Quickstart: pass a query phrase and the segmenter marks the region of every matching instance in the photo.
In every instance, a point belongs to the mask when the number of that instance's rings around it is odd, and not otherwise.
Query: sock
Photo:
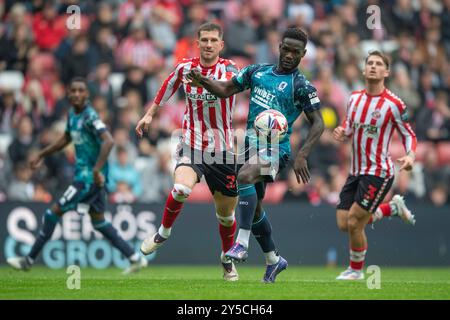
[[[240,244],[246,248],[247,250],[249,246],[250,230],[240,229],[239,230],[236,242]]]
[[[129,257],[128,258],[130,262],[137,262],[140,258],[140,257],[139,253],[135,252],[134,254]]]
[[[261,218],[257,221],[252,224],[252,228],[251,230],[262,250],[265,253],[275,252],[276,248],[272,236],[272,227],[269,221],[265,212],[263,212]],[[278,262],[278,258],[274,258],[271,253],[269,256],[269,262],[266,255],[266,260],[267,264],[272,264]],[[274,259],[277,260],[273,263]]]
[[[176,219],[181,211],[184,203],[189,196],[192,190],[189,188],[181,184],[174,184],[174,187],[167,199],[163,215],[162,222],[162,228],[159,229],[165,234],[159,234],[165,238],[169,237],[171,232],[171,228]]]
[[[239,220],[240,228],[237,241],[248,249],[248,245],[250,234],[251,226],[254,216],[255,211],[257,204],[258,199],[257,198],[256,190],[254,185],[240,185],[238,190],[239,194],[240,222]]]
[[[371,217],[368,223],[369,224],[371,224],[382,219],[384,217],[389,217],[396,214],[397,210],[397,208],[394,204],[388,203],[384,203],[379,206],[375,212]]]
[[[123,255],[131,260],[132,257],[135,253],[134,249],[120,236],[115,228],[110,223],[105,220],[100,220],[98,221],[93,221],[92,223],[95,229],[98,231],[116,247]]]
[[[222,250],[224,253],[226,252],[233,246],[234,242],[234,236],[236,229],[236,223],[234,214],[230,216],[226,217],[221,216],[217,213],[216,213],[219,223],[219,233],[221,238],[222,246]]]
[[[269,251],[271,252],[264,253],[267,265],[272,265],[278,263],[280,259],[280,257],[281,256],[277,255],[275,251]]]
[[[353,270],[360,271],[362,270],[364,264],[365,256],[367,249],[367,247],[363,248],[351,248],[350,253],[350,266]]]
[[[59,217],[48,208],[45,213],[44,218],[43,225],[35,242],[32,247],[30,252],[27,257],[31,258],[33,262],[41,251],[46,242],[50,239],[59,220]]]

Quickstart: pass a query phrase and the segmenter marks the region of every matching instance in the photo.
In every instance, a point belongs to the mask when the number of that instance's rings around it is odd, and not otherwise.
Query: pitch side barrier
[[[371,227],[366,228],[369,238],[370,253],[367,257],[367,265],[394,266],[450,266],[450,207],[435,208],[424,204],[410,205],[417,217],[417,222],[414,227],[405,224],[399,219],[385,219]],[[327,205],[314,207],[306,203],[296,202],[288,202],[280,204],[265,206],[266,212],[270,215],[273,228],[276,232],[275,241],[280,251],[291,265],[346,265],[348,257],[348,247],[346,235],[337,229],[335,215],[335,209]],[[62,268],[74,264],[84,267],[104,268],[113,266],[121,268],[127,266],[128,261],[97,232],[93,230],[89,216],[72,211],[65,214],[58,225],[51,240],[45,247],[37,262],[52,268]],[[221,246],[213,204],[194,204],[188,203],[174,226],[172,236],[158,252],[148,257],[150,264],[204,264],[217,265]],[[4,202],[0,204],[0,264],[5,264],[8,257],[27,254],[42,223],[43,214],[49,204],[35,203]],[[114,205],[108,204],[106,216],[120,232],[123,237],[137,248],[146,236],[155,232],[159,226],[163,209],[163,204],[148,204]],[[251,237],[248,264],[264,264],[264,258],[256,241]]]

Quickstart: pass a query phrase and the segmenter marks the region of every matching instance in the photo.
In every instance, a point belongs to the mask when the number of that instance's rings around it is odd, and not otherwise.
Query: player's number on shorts
[[[236,176],[234,175],[229,175],[226,177],[228,181],[228,184],[226,186],[227,189],[235,189],[236,187]]]
[[[65,192],[60,200],[61,205],[63,205],[68,201],[69,201],[74,197],[77,192],[77,189],[73,186],[72,185],[68,187],[68,188]]]

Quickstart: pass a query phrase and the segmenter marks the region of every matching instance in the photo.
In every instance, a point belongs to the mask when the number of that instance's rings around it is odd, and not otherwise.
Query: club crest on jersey
[[[379,119],[381,116],[381,112],[378,110],[376,110],[372,112],[372,118],[377,119]]]
[[[258,72],[255,74],[255,78],[260,79],[262,75],[262,72]]]
[[[284,81],[279,84],[277,90],[278,88],[278,90],[283,92],[284,90],[287,86],[288,85],[287,82]]]

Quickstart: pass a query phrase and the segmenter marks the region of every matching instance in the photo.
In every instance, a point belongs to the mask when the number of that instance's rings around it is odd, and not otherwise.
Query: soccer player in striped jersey
[[[200,57],[185,59],[178,64],[175,69],[164,82],[156,97],[144,116],[137,124],[136,133],[140,138],[147,131],[156,112],[176,91],[183,83],[186,99],[186,107],[183,119],[182,132],[182,139],[179,146],[178,159],[174,175],[174,186],[167,199],[162,219],[162,223],[157,232],[144,240],[141,246],[141,251],[145,254],[151,254],[170,237],[173,224],[194,187],[204,175],[214,199],[222,244],[221,261],[224,273],[223,277],[227,281],[233,281],[238,280],[238,274],[232,261],[223,254],[228,251],[234,242],[234,235],[236,228],[234,210],[237,200],[236,174],[233,147],[232,114],[234,107],[234,95],[227,98],[220,98],[200,87],[194,87],[185,81],[185,75],[194,69],[207,77],[219,80],[226,80],[235,75],[238,71],[233,61],[218,57],[224,46],[221,27],[213,23],[206,23],[198,28],[198,46],[200,50]]]
[[[363,267],[367,248],[367,240],[364,230],[365,226],[378,220],[385,216],[397,216],[407,223],[414,225],[415,221],[414,217],[406,206],[403,199],[400,195],[395,195],[391,201],[380,205],[391,187],[394,179],[394,164],[388,153],[389,144],[393,133],[396,129],[401,137],[406,152],[405,156],[397,160],[401,166],[400,170],[411,171],[415,160],[416,137],[408,122],[408,115],[406,106],[401,100],[385,87],[385,80],[389,75],[389,60],[381,51],[372,51],[367,56],[363,73],[365,80],[365,89],[351,93],[347,108],[347,114],[342,126],[337,127],[333,133],[336,140],[343,141],[348,137],[352,144],[352,154],[350,174],[340,194],[340,198],[337,207],[337,222],[339,229],[348,234],[350,239],[350,266],[336,278],[340,280],[355,280],[364,279]]]
[[[105,220],[104,213],[106,198],[105,186],[108,180],[108,167],[107,158],[114,143],[111,135],[87,99],[89,95],[86,79],[77,77],[71,80],[68,89],[68,99],[72,106],[69,112],[65,133],[58,140],[41,150],[30,162],[32,169],[38,168],[42,162],[43,158],[61,150],[73,141],[75,149],[75,175],[73,184],[69,186],[60,199],[51,208],[46,210],[43,221],[43,225],[28,255],[24,257],[13,257],[6,260],[12,267],[19,270],[29,270],[45,244],[51,238],[57,223],[65,212],[75,210],[81,214],[86,213],[90,214],[93,227],[112,243],[130,262],[130,266],[124,270],[124,274],[134,272],[147,265],[147,260],[139,255],[118,233],[111,223]]]
[[[202,86],[221,97],[228,97],[238,92],[250,89],[251,93],[247,123],[246,143],[243,157],[245,161],[239,161],[238,167],[239,203],[240,212],[239,231],[236,242],[226,255],[236,261],[243,261],[247,258],[250,233],[254,235],[264,253],[266,261],[266,271],[263,277],[263,283],[273,283],[279,273],[287,268],[288,262],[279,255],[272,237],[272,228],[262,204],[265,193],[266,184],[274,181],[276,176],[289,162],[291,153],[290,138],[293,123],[303,112],[311,125],[310,130],[303,144],[294,161],[294,170],[298,183],[309,183],[310,175],[307,165],[307,158],[314,145],[319,139],[324,129],[323,121],[320,109],[320,102],[316,90],[298,69],[299,63],[306,52],[307,36],[300,28],[289,28],[282,34],[282,40],[279,45],[280,51],[278,65],[258,64],[250,65],[241,70],[238,75],[227,81],[214,81],[194,70],[188,75],[188,79],[197,85]],[[274,109],[285,115],[289,125],[288,133],[279,141],[271,142],[266,144],[258,139],[254,128],[254,121],[258,114],[268,109]]]

